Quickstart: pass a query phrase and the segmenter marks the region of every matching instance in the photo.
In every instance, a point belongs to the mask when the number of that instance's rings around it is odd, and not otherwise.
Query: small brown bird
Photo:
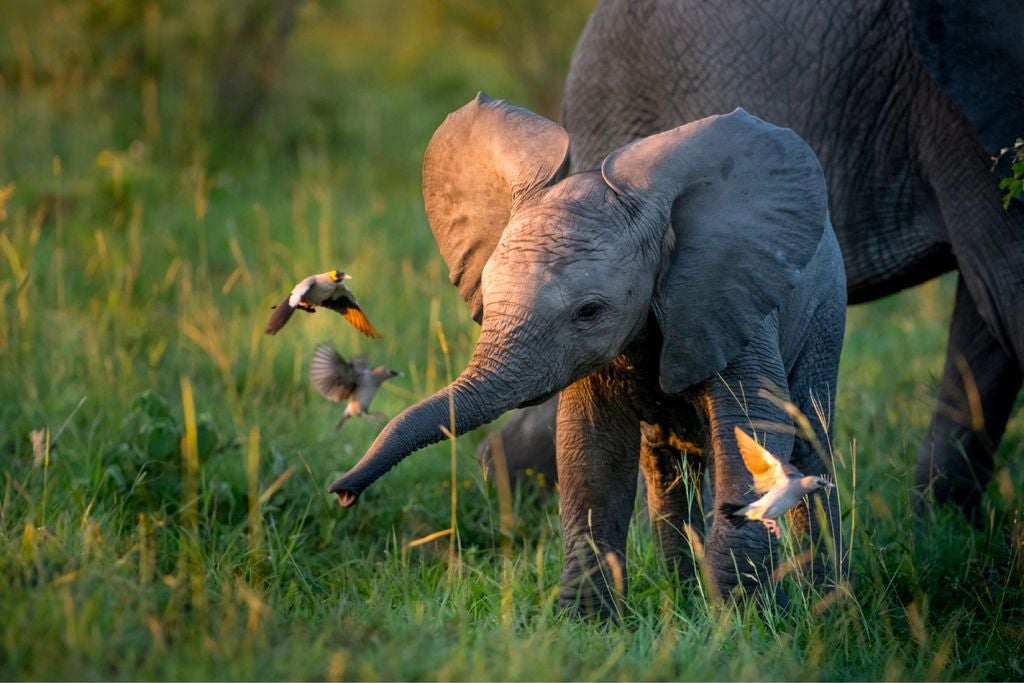
[[[289,295],[275,309],[268,322],[265,332],[273,336],[287,323],[296,309],[311,313],[315,312],[318,305],[338,312],[361,333],[372,338],[381,338],[360,308],[351,290],[343,283],[352,276],[338,270],[332,270],[327,272],[307,277],[295,286]]]
[[[749,520],[759,520],[776,538],[781,538],[781,530],[776,519],[800,502],[803,497],[819,489],[833,488],[834,484],[820,476],[805,476],[789,463],[779,459],[736,426],[735,434],[741,455],[747,468],[753,476],[755,493],[761,494],[761,498],[748,505],[729,503],[720,504],[719,509],[734,526],[738,527]]]
[[[371,416],[382,416],[382,413],[368,413],[369,405],[383,382],[394,377],[403,374],[382,365],[370,369],[363,356],[354,356],[351,363],[345,360],[329,342],[321,342],[314,350],[310,363],[310,377],[315,388],[327,399],[340,403],[348,401],[345,411],[335,428],[339,429],[349,417],[366,415]]]

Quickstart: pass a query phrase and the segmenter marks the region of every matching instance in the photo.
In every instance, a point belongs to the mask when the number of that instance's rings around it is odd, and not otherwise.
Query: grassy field
[[[92,15],[72,3],[7,4],[0,13],[0,188],[0,679],[1021,679],[1024,675],[1024,425],[1017,417],[1002,445],[980,530],[943,511],[924,520],[911,517],[908,494],[916,448],[927,427],[955,284],[949,277],[888,300],[850,310],[836,415],[838,482],[852,553],[852,591],[828,601],[797,583],[786,584],[794,604],[786,614],[721,607],[706,600],[701,585],[676,585],[659,566],[648,530],[639,519],[630,538],[631,591],[622,624],[598,625],[565,619],[554,611],[561,556],[556,497],[518,491],[510,535],[502,533],[496,492],[479,476],[473,456],[482,431],[440,445],[411,458],[344,512],[325,494],[325,485],[356,462],[382,425],[355,419],[334,433],[339,409],[316,396],[307,380],[307,355],[321,338],[407,373],[385,385],[374,406],[390,415],[445,384],[468,358],[477,330],[447,277],[423,216],[418,183],[423,149],[437,123],[481,89],[530,106],[544,106],[543,83],[560,82],[571,44],[561,45],[547,80],[532,82],[508,45],[472,39],[502,23],[497,10],[467,17],[462,3],[426,3],[411,17],[396,2],[302,6],[276,90],[251,125],[228,125],[216,118],[206,51],[179,51],[174,40],[196,34],[211,44],[215,19],[145,4],[141,17],[121,16],[119,0],[103,0]],[[371,342],[330,314],[302,317],[273,339],[261,333],[270,309],[299,277],[335,266],[353,274],[352,287],[384,339]],[[575,34],[586,12],[558,17]],[[455,521],[456,533],[412,545]]]

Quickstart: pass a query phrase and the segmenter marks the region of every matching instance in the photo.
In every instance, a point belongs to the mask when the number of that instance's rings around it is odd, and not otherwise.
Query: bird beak
[[[342,278],[343,282],[345,280],[351,280],[352,278],[352,276],[347,273],[345,273]]]
[[[836,485],[834,483],[826,481],[826,488],[831,489],[837,488],[836,487]]]

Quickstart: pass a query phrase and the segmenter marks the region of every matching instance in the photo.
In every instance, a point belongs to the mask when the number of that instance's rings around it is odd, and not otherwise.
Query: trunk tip
[[[343,508],[348,508],[354,505],[358,501],[359,493],[346,489],[344,477],[331,484],[328,491],[337,495],[339,504]]]

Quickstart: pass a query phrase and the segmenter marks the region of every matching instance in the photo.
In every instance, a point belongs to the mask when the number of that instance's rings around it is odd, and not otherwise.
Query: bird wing
[[[755,439],[748,435],[738,427],[735,427],[735,434],[740,453],[747,468],[753,476],[755,493],[764,494],[774,487],[787,481],[788,477],[783,462],[758,443]]]
[[[347,362],[328,342],[321,342],[314,350],[310,363],[310,378],[315,388],[324,396],[330,400],[338,402],[344,401],[351,395],[357,384],[358,377],[352,365]]]
[[[343,284],[336,287],[333,293],[330,294],[321,301],[320,305],[340,313],[344,313],[350,308],[358,308],[358,304],[352,292]]]
[[[265,330],[265,334],[275,335],[288,321],[294,312],[296,308],[290,304],[290,297],[286,297],[283,301],[274,308],[274,312],[271,315]]]
[[[322,306],[338,312],[352,325],[360,332],[371,338],[379,339],[380,335],[373,326],[362,311],[351,292],[347,290],[321,302]]]
[[[343,315],[347,321],[355,327],[359,331],[370,338],[379,339],[381,336],[367,318],[360,308],[356,307],[350,307]]]
[[[289,304],[294,308],[298,306],[302,302],[309,291],[313,286],[317,276],[311,276],[304,279],[293,288],[288,299]]]

